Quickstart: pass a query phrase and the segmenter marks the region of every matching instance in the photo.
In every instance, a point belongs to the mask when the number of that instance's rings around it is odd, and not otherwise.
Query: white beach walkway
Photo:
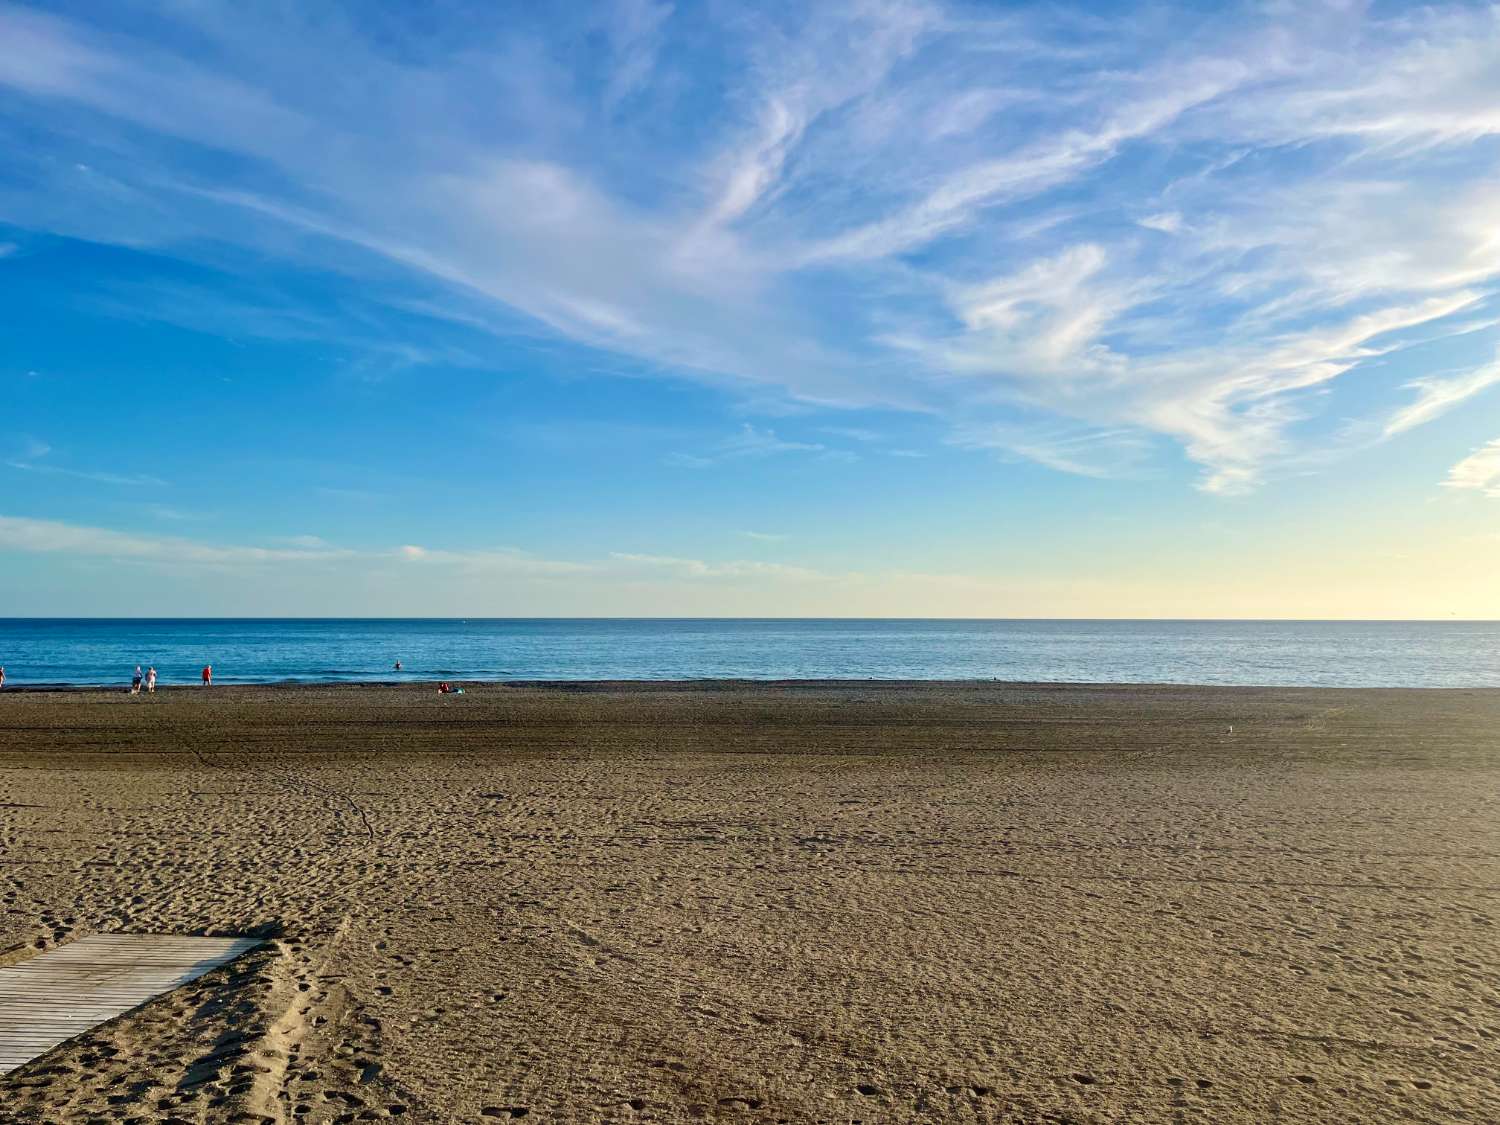
[[[209,938],[143,934],[102,934],[83,938],[13,966],[0,968],[0,1074],[5,1074],[61,1043],[196,978],[263,943],[255,938]]]

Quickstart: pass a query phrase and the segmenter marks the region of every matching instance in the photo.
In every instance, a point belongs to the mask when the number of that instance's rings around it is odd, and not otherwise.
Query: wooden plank
[[[80,939],[16,965],[0,968],[0,1076],[64,1042],[188,982],[262,944],[253,938],[203,938],[146,934],[101,934]]]

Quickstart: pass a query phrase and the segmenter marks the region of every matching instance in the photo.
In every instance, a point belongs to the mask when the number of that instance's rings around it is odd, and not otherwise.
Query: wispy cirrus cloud
[[[1462,375],[1445,378],[1428,377],[1408,384],[1408,388],[1417,391],[1415,399],[1392,414],[1385,427],[1384,434],[1389,437],[1436,419],[1463,402],[1500,382],[1500,358],[1488,365]]]
[[[554,579],[586,576],[596,572],[598,566],[585,562],[547,559],[517,548],[509,547],[461,550],[425,547],[406,543],[391,551],[375,551],[366,553],[370,559],[395,559],[400,561],[476,574],[486,573],[538,579]]]
[[[834,425],[818,427],[820,432],[853,441],[864,443],[879,443],[882,439],[882,435],[871,429],[860,427]]]
[[[192,521],[203,518],[201,513],[183,509],[168,505],[153,503],[138,506],[138,510],[155,519],[163,521],[176,522]]]
[[[665,38],[664,25],[673,13],[674,5],[653,0],[623,0],[608,11],[605,18],[605,32],[610,44],[613,67],[605,85],[602,100],[605,112],[612,111],[649,83]]]
[[[1500,285],[1500,25],[1491,6],[1457,1],[1401,10],[1337,3],[1131,9],[1104,17],[1053,5],[991,13],[937,0],[872,0],[740,9],[623,0],[534,17],[424,19],[374,32],[364,20],[285,8],[185,6],[162,13],[150,38],[101,11],[86,21],[0,3],[0,81],[16,107],[0,178],[0,221],[223,264],[235,251],[357,281],[372,304],[411,307],[507,338],[527,328],[628,357],[657,374],[711,382],[738,395],[916,412],[947,428],[955,444],[1029,458],[1063,472],[1111,475],[1174,446],[1198,467],[1200,488],[1240,492],[1328,443],[1339,422],[1323,414],[1328,387],[1359,385],[1396,433],[1437,417],[1482,376],[1479,368],[1406,382],[1416,402],[1380,381],[1376,362],[1496,310]],[[267,331],[383,339],[302,318],[163,300],[171,314]],[[450,343],[385,340],[395,363],[484,362]],[[683,465],[761,455],[746,448],[681,455]],[[1081,455],[1091,445],[1131,457]],[[599,41],[598,59],[573,48]]]
[[[31,553],[60,554],[173,564],[202,565],[260,564],[319,561],[348,557],[351,553],[326,546],[312,547],[273,547],[208,544],[188,538],[146,535],[50,520],[0,516],[0,549]]]
[[[28,437],[17,455],[7,459],[4,463],[9,468],[29,473],[63,477],[103,484],[130,487],[165,487],[166,481],[147,474],[130,474],[75,468],[46,460],[53,451],[47,443]]]
[[[1111,430],[1038,426],[990,425],[961,428],[950,437],[950,443],[961,448],[989,450],[1011,459],[1024,460],[1061,472],[1082,476],[1111,479],[1136,475],[1148,450],[1146,441],[1139,431],[1124,428]],[[897,451],[897,455],[910,455],[910,451]]]
[[[622,552],[615,552],[609,556],[611,563],[626,570],[648,576],[668,575],[672,577],[697,580],[714,579],[744,579],[749,578],[804,581],[831,581],[837,576],[813,569],[772,562],[736,560],[721,562],[709,562],[697,559]]]
[[[723,440],[711,449],[699,454],[675,453],[668,456],[668,464],[691,468],[702,468],[731,461],[762,458],[791,453],[808,453],[826,456],[833,452],[824,444],[783,439],[774,430],[745,423],[736,434]]]
[[[1500,437],[1476,450],[1453,466],[1443,484],[1449,488],[1477,491],[1488,497],[1500,498]]]
[[[314,535],[283,537],[272,545],[218,544],[185,537],[143,534],[53,520],[0,516],[0,550],[128,561],[175,567],[217,567],[320,564],[329,562],[416,563],[462,570],[480,570],[530,576],[564,576],[593,572],[595,565],[539,558],[514,548],[458,551],[407,545],[391,548],[358,549],[338,546]]]
[[[178,536],[161,536],[44,519],[0,516],[0,551],[110,559],[176,568],[302,566],[334,562],[382,566],[395,564],[454,574],[503,576],[531,580],[569,579],[634,580],[694,579],[822,581],[835,576],[808,568],[760,560],[711,561],[643,553],[613,552],[594,560],[550,559],[515,547],[452,549],[406,544],[391,548],[345,548],[313,535],[280,537],[270,545],[219,544]]]

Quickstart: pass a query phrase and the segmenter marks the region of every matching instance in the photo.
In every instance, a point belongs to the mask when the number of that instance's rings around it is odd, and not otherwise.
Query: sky
[[[907,0],[802,3],[630,0],[584,3],[0,3],[0,615],[461,615],[1500,618],[1500,5],[1268,1],[1242,4],[978,3]]]

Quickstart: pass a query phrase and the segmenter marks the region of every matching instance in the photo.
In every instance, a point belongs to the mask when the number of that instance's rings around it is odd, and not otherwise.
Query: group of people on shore
[[[143,675],[141,666],[136,665],[131,682],[130,695],[140,695],[143,688],[147,694],[155,694],[158,675],[154,666],[149,666]],[[204,687],[212,686],[212,665],[204,665],[201,674],[201,682]],[[0,665],[0,689],[3,689],[5,681],[5,669]]]
[[[143,688],[147,694],[155,694],[157,680],[157,672],[154,666],[148,666],[143,675],[142,666],[136,665],[131,683],[130,694],[140,695]],[[208,664],[201,669],[201,686],[212,687],[213,672],[212,665]],[[439,691],[443,693],[461,693],[463,689],[444,682],[439,685]],[[4,688],[5,678],[5,669],[0,665],[0,688]],[[403,666],[398,659],[394,664],[395,671],[401,671]]]
[[[157,672],[154,666],[149,666],[143,676],[141,665],[136,665],[132,679],[130,694],[135,695],[141,694],[143,686],[147,694],[155,694],[157,678]],[[204,665],[201,674],[201,682],[204,687],[212,686],[212,665]]]

